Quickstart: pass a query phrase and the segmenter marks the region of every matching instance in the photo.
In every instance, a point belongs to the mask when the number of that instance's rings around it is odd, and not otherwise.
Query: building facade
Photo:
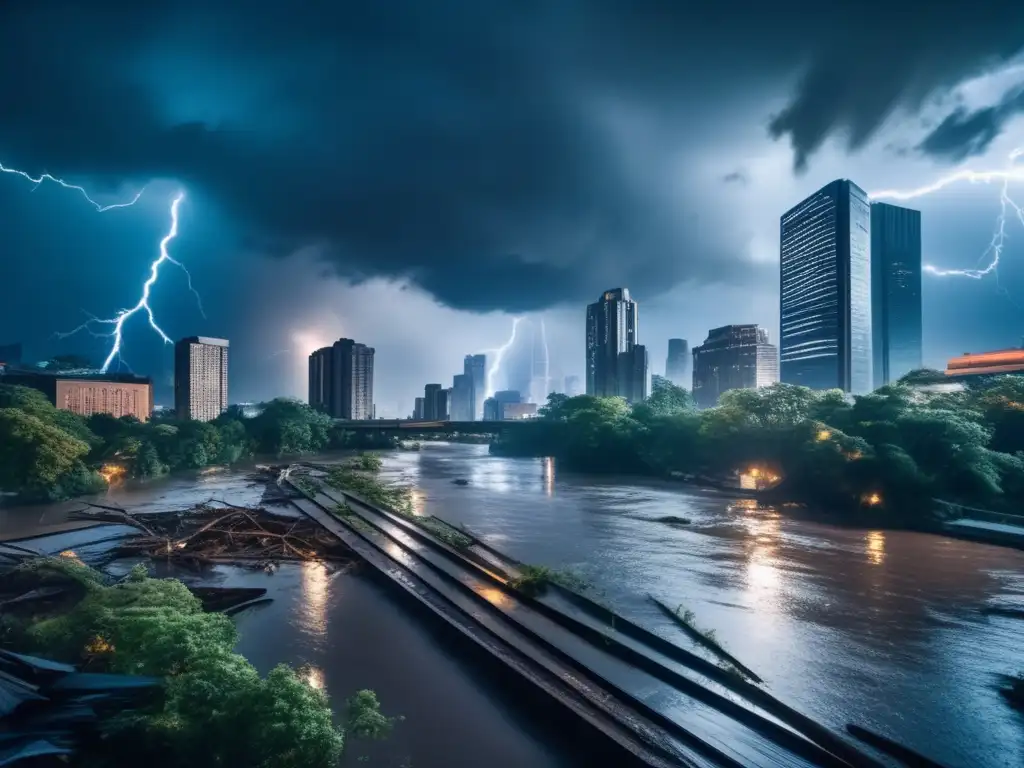
[[[781,216],[780,332],[779,343],[781,380],[786,383],[807,386],[813,389],[839,389],[858,394],[871,391],[873,383],[871,268],[871,219],[869,202],[865,192],[848,180],[835,180]]]
[[[922,368],[922,264],[921,215],[919,211],[883,203],[872,203],[871,208],[871,227],[873,387],[877,388],[897,380],[908,372]]]
[[[483,404],[488,395],[487,390],[487,359],[485,354],[465,355],[464,364],[464,375],[468,376],[470,380],[471,391],[470,410],[471,416],[469,420],[478,421],[483,419]]]
[[[486,398],[484,406],[484,421],[494,421],[505,420],[505,415],[506,407],[522,404],[523,398],[520,392],[513,390],[504,390],[496,392],[492,397]]]
[[[423,409],[422,419],[429,421],[444,421],[449,419],[449,398],[450,390],[443,388],[441,384],[428,384],[424,386]]]
[[[210,421],[216,418],[228,408],[228,340],[197,336],[183,339],[175,344],[174,382],[175,408],[178,417],[201,421]]]
[[[687,340],[676,338],[668,340],[668,352],[666,362],[666,372],[665,376],[671,383],[684,388],[690,388],[692,380],[690,373],[691,356]]]
[[[356,420],[371,420],[374,414],[373,397],[374,363],[375,349],[343,337],[331,346],[316,350],[309,357],[309,404],[337,419]]]
[[[632,352],[638,341],[638,310],[636,302],[631,299],[627,288],[619,288],[605,292],[599,300],[587,306],[586,323],[586,394],[600,397],[625,396],[620,390],[619,377],[620,370],[632,370],[630,365],[620,361],[620,355]],[[632,380],[624,384],[623,389],[631,392],[633,388]],[[637,358],[630,356],[627,363],[635,363]],[[642,356],[646,362],[646,353]]]
[[[415,420],[424,420],[425,408],[425,397],[415,397],[414,406],[412,417]]]
[[[734,389],[764,387],[779,381],[778,354],[776,347],[770,343],[767,331],[754,324],[726,326],[710,330],[704,344],[693,348],[693,368],[692,391],[697,406],[703,408],[715,407],[722,393]]]
[[[472,408],[473,402],[471,377],[467,374],[458,374],[453,377],[453,384],[451,390],[449,409],[451,421],[474,421]]]
[[[150,420],[153,412],[153,393],[151,379],[129,374],[89,374],[75,375],[29,371],[17,371],[0,376],[0,383],[30,387],[43,393],[55,407],[88,417],[101,412],[119,418],[130,415],[142,421]]]
[[[649,393],[649,361],[647,349],[644,345],[635,344],[627,351],[620,353],[618,357],[617,384],[617,395],[623,397],[630,403],[639,403],[646,399]]]

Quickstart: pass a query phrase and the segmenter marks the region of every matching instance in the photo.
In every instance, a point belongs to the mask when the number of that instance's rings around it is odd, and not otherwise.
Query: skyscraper
[[[781,216],[781,245],[780,360],[782,381],[818,389],[838,388],[857,394],[869,392],[872,386],[871,219],[867,194],[849,180],[835,180]]]
[[[373,379],[375,350],[351,339],[341,338],[330,347],[319,348],[309,356],[309,403],[335,418],[351,420],[364,420],[373,418]]]
[[[767,331],[754,324],[726,326],[710,330],[704,344],[693,348],[693,376],[692,391],[696,403],[700,408],[714,407],[722,393],[734,389],[767,387],[779,380],[778,352],[775,346],[770,344]]]
[[[628,289],[620,288],[605,292],[599,300],[587,306],[586,325],[586,394],[607,397],[620,395],[618,375],[620,369],[619,354],[631,352],[637,342],[638,320],[637,304],[631,300]]]
[[[483,419],[483,403],[487,396],[487,360],[485,354],[465,355],[464,364],[464,375],[469,376],[471,385],[471,420],[478,421]]]
[[[443,421],[449,419],[449,394],[450,390],[443,388],[441,384],[426,384],[424,390],[423,418],[428,421]]]
[[[872,203],[871,208],[871,254],[872,276],[873,383],[875,388],[885,385],[922,366],[922,288],[921,215],[919,211],[883,203]]]
[[[690,374],[690,367],[691,357],[686,339],[675,338],[668,340],[668,353],[666,361],[666,371],[665,378],[677,386],[691,389],[692,381]]]
[[[474,421],[472,407],[473,403],[472,384],[471,377],[467,374],[458,374],[453,377],[449,408],[451,421]]]
[[[228,407],[228,340],[197,336],[183,339],[176,343],[174,373],[175,409],[179,418],[185,418],[201,421],[212,421]]]

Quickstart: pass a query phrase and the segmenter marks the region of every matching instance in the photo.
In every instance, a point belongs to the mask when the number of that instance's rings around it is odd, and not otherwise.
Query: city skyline
[[[82,188],[103,206],[124,205],[101,213],[76,190],[0,172],[4,258],[0,283],[31,286],[7,296],[0,310],[0,343],[23,342],[27,359],[72,352],[104,361],[112,340],[83,334],[60,338],[92,317],[111,318],[135,304],[168,229],[171,202],[185,192],[169,256],[186,266],[202,303],[190,294],[186,273],[166,264],[147,299],[160,328],[174,339],[198,332],[232,339],[232,397],[257,402],[280,394],[305,397],[308,353],[342,337],[371,340],[379,354],[377,400],[381,413],[404,414],[424,382],[450,380],[465,352],[497,350],[509,336],[513,317],[544,318],[555,380],[584,372],[577,336],[579,307],[610,285],[627,285],[644,303],[644,336],[653,372],[660,373],[668,338],[703,339],[709,328],[742,322],[777,330],[778,215],[834,178],[852,178],[866,190],[923,188],[962,168],[999,172],[1021,140],[1021,114],[1001,106],[1015,87],[1020,61],[999,57],[998,35],[959,41],[924,81],[908,76],[908,39],[900,29],[878,24],[847,37],[844,7],[811,17],[788,8],[747,18],[739,36],[748,44],[729,70],[698,76],[691,62],[721,47],[681,7],[662,14],[611,5],[567,11],[562,28],[551,17],[525,15],[512,25],[501,11],[482,11],[467,22],[486,45],[470,47],[446,8],[416,22],[435,33],[412,41],[399,18],[383,7],[349,18],[307,50],[300,34],[266,37],[260,29],[323,29],[315,13],[254,2],[242,16],[225,9],[244,55],[222,55],[191,37],[212,11],[190,4],[123,9],[125,20],[148,32],[132,42],[104,27],[88,45],[74,34],[88,19],[73,7],[47,18],[29,9],[7,8],[1,30],[9,56],[23,39],[59,39],[83,66],[61,70],[44,50],[31,50],[5,70],[11,118],[0,129],[0,163],[36,179],[46,172]],[[1024,278],[1019,238],[1007,241],[998,277],[922,276],[923,363],[937,368],[962,351],[1003,348],[1017,343]],[[906,201],[929,222],[921,235],[925,264],[942,269],[973,270],[992,238],[1000,186],[963,181]],[[139,311],[124,327],[123,368],[151,374],[157,403],[172,401],[173,352]],[[885,78],[848,67],[820,105],[809,83],[868,44]],[[265,55],[292,65],[296,81],[344,83],[340,90],[300,89],[284,100],[275,66],[244,64]],[[376,29],[392,30],[374,43],[394,67],[332,39]],[[619,29],[608,67],[593,64],[594,29]],[[484,100],[474,78],[500,64],[511,74]],[[366,88],[385,95],[395,110],[352,110]],[[317,51],[351,50],[328,67],[313,64]],[[699,120],[678,108],[681,92],[701,107]],[[557,53],[539,43],[563,34],[568,44]],[[912,47],[936,46],[939,39],[915,33]],[[430,94],[414,98],[424,77],[433,85]],[[27,67],[35,74],[31,84],[16,75]],[[432,120],[439,108],[453,120]],[[507,130],[520,117],[522,133]]]

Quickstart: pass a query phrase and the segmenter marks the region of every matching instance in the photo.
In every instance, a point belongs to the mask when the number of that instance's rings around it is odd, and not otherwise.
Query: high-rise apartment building
[[[872,203],[871,208],[871,225],[873,386],[877,388],[897,380],[905,374],[922,366],[922,264],[921,215],[919,211],[883,203]]]
[[[458,374],[453,377],[449,407],[451,421],[474,421],[472,408],[473,402],[471,377],[467,374]]]
[[[871,223],[870,206],[866,193],[849,180],[835,180],[781,216],[781,248],[780,361],[782,382],[818,389],[838,388],[858,395],[872,390],[872,318]]]
[[[693,373],[692,392],[696,403],[700,408],[714,407],[722,393],[732,389],[765,387],[779,381],[778,352],[775,346],[770,344],[767,331],[754,324],[726,326],[710,330],[704,344],[693,348]]]
[[[175,408],[178,417],[201,421],[212,421],[228,408],[228,340],[197,336],[183,339],[175,344],[174,382]]]
[[[484,354],[467,355],[464,360],[464,375],[469,376],[471,387],[471,420],[478,421],[483,419],[483,404],[487,396],[487,360]]]
[[[620,392],[619,374],[621,367],[620,354],[631,353],[638,340],[638,306],[630,297],[628,289],[619,288],[605,292],[597,302],[588,305],[586,319],[586,394],[596,396],[626,396],[623,392],[633,392],[632,380],[624,383]],[[630,363],[634,363],[637,359],[630,357]],[[627,365],[626,370],[633,369]],[[646,352],[642,357],[646,360]]]
[[[672,383],[679,387],[690,388],[691,384],[690,367],[691,357],[687,340],[678,338],[668,339],[668,352],[666,362],[665,377]]]
[[[336,418],[350,420],[367,420],[373,418],[374,410],[373,401],[374,349],[351,339],[341,338],[330,347],[319,348],[309,356],[309,404]]]

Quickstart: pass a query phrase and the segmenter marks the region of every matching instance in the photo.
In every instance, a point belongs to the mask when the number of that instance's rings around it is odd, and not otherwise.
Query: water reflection
[[[409,496],[412,513],[416,515],[421,516],[425,514],[424,510],[426,501],[426,496],[420,489],[413,487],[409,489]]]
[[[324,690],[325,686],[324,671],[318,667],[309,665],[303,668],[300,672],[301,676],[309,686],[317,690]]]
[[[747,532],[744,544],[746,559],[746,585],[751,604],[756,605],[773,603],[782,586],[781,564],[778,549],[780,538],[781,522],[779,513],[773,508],[758,509],[757,504],[742,503],[737,505],[743,512],[742,523]]]
[[[553,496],[555,476],[555,461],[554,457],[547,457],[543,459],[544,475],[544,485],[545,495],[549,497]]]
[[[885,559],[885,535],[883,531],[878,530],[866,532],[866,553],[870,562],[875,565],[879,565],[883,563]]]
[[[307,562],[302,564],[301,577],[302,598],[298,606],[299,616],[299,624],[306,633],[321,638],[326,637],[327,621],[327,608],[330,581],[326,566],[320,562]]]

